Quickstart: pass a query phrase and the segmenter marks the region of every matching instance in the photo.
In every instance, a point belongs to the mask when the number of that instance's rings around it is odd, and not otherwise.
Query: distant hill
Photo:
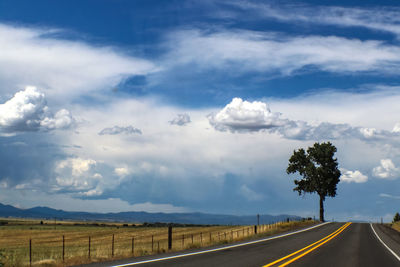
[[[28,209],[22,209],[7,205],[0,204],[0,217],[34,218],[41,219],[54,219],[54,218],[66,220],[91,221],[104,221],[127,222],[132,222],[141,223],[145,222],[152,223],[156,222],[167,223],[198,224],[238,225],[252,225],[257,223],[255,215],[251,216],[222,215],[201,213],[159,213],[137,212],[102,213],[78,212],[71,212],[44,207],[36,207]],[[260,215],[260,223],[263,224],[271,223],[279,221],[283,221],[288,218],[291,220],[300,220],[302,217],[283,214],[281,215]]]

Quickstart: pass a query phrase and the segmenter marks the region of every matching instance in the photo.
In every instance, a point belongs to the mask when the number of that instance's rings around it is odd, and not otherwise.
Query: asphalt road
[[[340,223],[329,223],[311,230],[271,240],[199,254],[180,257],[178,253],[174,254],[166,254],[156,257],[149,257],[126,260],[110,263],[96,264],[91,266],[143,266],[147,267],[162,266],[208,267],[215,266],[245,267],[256,266],[264,266],[293,253],[299,252],[271,266],[279,266],[292,260],[288,266],[367,266],[400,266],[400,233],[379,224],[355,223],[350,224]],[[374,233],[373,228],[379,237],[394,253],[390,252]],[[153,259],[169,257],[169,259],[151,262]],[[199,251],[181,252],[187,254]]]

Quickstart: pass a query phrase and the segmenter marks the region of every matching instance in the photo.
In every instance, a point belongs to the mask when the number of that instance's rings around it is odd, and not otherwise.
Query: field
[[[400,232],[400,222],[397,222],[392,224],[392,228],[393,228],[399,232]]]
[[[0,223],[0,265],[9,266],[64,266],[136,256],[140,256],[159,253],[168,252],[168,227],[147,226],[131,224],[90,222],[62,222],[34,220],[2,219]],[[173,227],[172,251],[207,246],[222,243],[226,243],[254,237],[254,226],[197,226],[185,227]],[[268,235],[310,225],[314,221],[305,221],[303,222],[288,222],[269,225],[259,225],[258,230],[258,235]]]

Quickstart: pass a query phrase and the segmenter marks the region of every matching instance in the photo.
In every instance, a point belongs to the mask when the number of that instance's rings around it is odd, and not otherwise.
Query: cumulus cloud
[[[114,169],[114,173],[121,177],[123,177],[129,174],[130,173],[128,169],[124,167],[119,167]]]
[[[139,129],[132,126],[123,127],[117,126],[116,126],[109,128],[105,128],[101,130],[98,134],[101,135],[113,135],[124,134],[128,135],[135,134],[142,134],[142,131]]]
[[[400,177],[400,169],[395,166],[391,159],[382,159],[380,162],[380,166],[375,167],[373,170],[373,172],[374,176],[375,176],[382,179],[396,179],[399,175]]]
[[[96,161],[92,159],[85,159],[77,157],[75,158],[70,158],[63,160],[59,161],[56,165],[55,171],[57,175],[56,180],[58,190],[64,190],[76,192],[84,192],[87,194],[93,194],[95,188],[99,182],[102,178],[101,174],[97,173],[95,169],[96,165]]]
[[[352,171],[344,169],[340,169],[341,173],[341,175],[340,179],[342,182],[351,183],[351,182],[358,183],[364,183],[368,181],[368,177],[357,170],[356,171]]]
[[[184,113],[185,114],[177,114],[177,116],[169,122],[172,125],[184,126],[190,123],[191,121],[190,116],[188,114]]]
[[[276,133],[287,139],[304,140],[338,139],[341,138],[355,138],[366,141],[377,140],[386,138],[397,137],[397,133],[383,130],[378,130],[374,128],[354,127],[348,124],[338,124],[326,122],[316,123],[310,123],[298,120],[283,119],[281,113],[273,112],[268,108],[266,103],[256,101],[252,102],[244,101],[239,98],[234,98],[231,103],[227,104],[222,110],[216,113],[211,113],[208,117],[209,123],[218,131],[244,132],[261,131],[266,131],[270,133]]]
[[[252,102],[244,101],[240,98],[235,98],[219,112],[208,115],[209,122],[216,129],[222,131],[230,130],[231,131],[258,131],[262,129],[268,129],[284,125],[284,121],[280,119],[280,113],[272,113],[265,103],[257,101]]]
[[[45,95],[39,91],[36,87],[31,86],[27,86],[25,90],[17,92],[11,99],[0,105],[0,128],[2,132],[10,133],[28,131],[37,131],[40,129],[48,130],[61,129],[66,129],[72,126],[75,121],[68,110],[64,109],[59,110],[55,115],[51,114],[47,105]]]

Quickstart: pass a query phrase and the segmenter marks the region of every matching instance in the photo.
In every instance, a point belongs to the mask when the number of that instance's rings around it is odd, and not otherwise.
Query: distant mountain
[[[137,212],[102,213],[76,212],[71,212],[44,207],[36,207],[28,209],[21,209],[8,205],[4,205],[0,203],[0,217],[34,218],[41,219],[54,219],[54,218],[66,220],[91,221],[105,221],[128,222],[142,223],[145,222],[152,223],[156,222],[167,223],[198,224],[238,225],[252,225],[257,223],[256,216],[245,216],[223,215],[200,213],[159,213]],[[298,220],[302,217],[283,214],[281,215],[260,215],[260,223],[263,224],[271,223],[279,221],[283,221],[288,218],[291,220]]]

